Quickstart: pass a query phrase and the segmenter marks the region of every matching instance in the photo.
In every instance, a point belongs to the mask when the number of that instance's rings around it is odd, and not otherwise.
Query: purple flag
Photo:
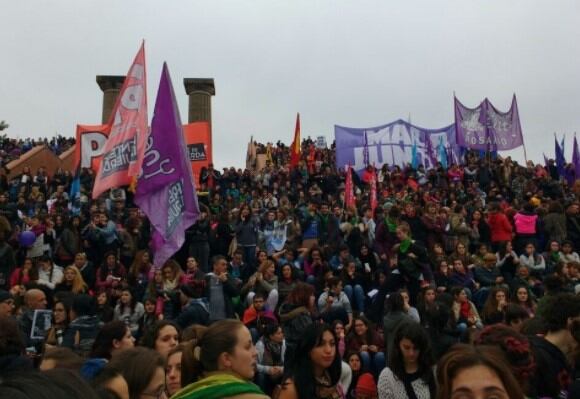
[[[558,142],[557,139],[556,135],[554,135],[555,143],[555,152],[556,164],[558,172],[561,176],[563,176],[565,171],[566,162],[564,154],[562,148]]]
[[[523,145],[523,139],[516,98],[514,94],[510,110],[505,113],[497,110],[487,98],[477,107],[472,109],[466,107],[455,97],[455,120],[457,144],[462,147],[473,149],[489,151],[509,150]]]
[[[573,162],[575,173],[575,179],[580,179],[580,149],[579,149],[577,140],[576,136],[574,136],[573,149]]]
[[[138,181],[135,198],[135,202],[151,221],[153,246],[155,251],[154,262],[155,267],[159,268],[175,253],[179,250],[185,240],[185,230],[196,221],[200,213],[189,159],[186,153],[186,147],[183,134],[181,121],[167,65],[164,63],[156,101],[141,174]]]

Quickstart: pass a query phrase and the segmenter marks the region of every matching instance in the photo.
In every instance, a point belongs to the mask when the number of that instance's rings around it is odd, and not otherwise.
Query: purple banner
[[[523,145],[523,139],[516,98],[514,94],[511,107],[509,111],[505,112],[498,111],[487,98],[476,108],[467,108],[455,98],[455,126],[457,134],[457,143],[460,147],[488,151],[508,150],[516,148]]]
[[[164,64],[158,92],[141,174],[138,181],[135,202],[150,220],[153,230],[152,238],[155,252],[154,264],[158,269],[175,253],[179,250],[185,240],[185,230],[194,223],[199,215],[199,208],[189,160],[182,130],[182,126],[176,101],[167,65]]]
[[[426,129],[418,127],[400,119],[388,124],[371,128],[352,128],[335,125],[336,155],[336,167],[341,168],[350,163],[359,174],[365,168],[365,148],[368,148],[368,157],[369,163],[379,168],[384,164],[405,166],[411,163],[414,142],[416,142],[418,164],[430,168],[434,167],[438,161],[438,155],[437,150],[441,139],[446,150],[450,150],[453,161],[458,162],[461,158],[462,151],[455,143],[455,126],[451,125],[440,129]],[[367,144],[365,145],[365,135]]]

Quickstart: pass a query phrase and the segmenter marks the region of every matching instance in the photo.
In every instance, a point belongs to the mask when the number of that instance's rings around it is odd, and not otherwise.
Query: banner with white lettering
[[[514,94],[510,109],[506,112],[502,112],[496,109],[486,97],[477,108],[467,108],[455,97],[455,124],[457,135],[457,144],[465,148],[487,151],[510,150],[523,145],[523,138],[516,98]]]
[[[352,128],[335,125],[336,155],[336,164],[338,168],[343,168],[346,164],[351,164],[354,170],[359,173],[365,168],[365,132],[368,144],[368,162],[379,169],[383,164],[405,166],[411,163],[414,143],[416,143],[416,148],[418,160],[418,164],[430,168],[435,166],[438,161],[438,155],[436,150],[441,139],[444,147],[449,151],[449,163],[458,163],[462,155],[461,149],[456,145],[455,131],[454,124],[440,129],[426,129],[411,124],[400,119],[394,122],[381,126],[369,128]]]
[[[76,132],[75,157],[75,168],[91,168],[95,173],[98,169],[101,161],[105,143],[110,131],[110,125],[77,125]]]

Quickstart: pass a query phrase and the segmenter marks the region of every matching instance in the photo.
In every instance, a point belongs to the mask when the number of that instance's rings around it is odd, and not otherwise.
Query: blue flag
[[[444,169],[447,169],[448,165],[447,158],[447,153],[445,147],[444,148],[442,137],[440,137],[439,140],[438,148],[439,156],[439,161]]]
[[[74,217],[80,215],[81,210],[80,195],[81,197],[80,184],[80,177],[79,168],[77,170],[71,184],[69,195],[69,203],[68,207]]]
[[[418,167],[419,162],[417,150],[417,144],[416,140],[413,141],[412,152],[412,163],[411,161],[412,168],[416,170]]]

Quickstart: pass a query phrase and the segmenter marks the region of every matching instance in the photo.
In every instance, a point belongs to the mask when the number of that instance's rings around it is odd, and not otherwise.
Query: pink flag
[[[355,206],[354,190],[353,186],[352,173],[352,169],[350,165],[349,164],[346,168],[345,194],[345,207],[347,208],[351,206]]]
[[[110,127],[110,133],[104,145],[102,160],[96,175],[92,196],[96,198],[106,190],[113,188],[131,184],[138,176],[142,166],[148,131],[145,55],[143,42],[128,73],[120,92],[108,123]]]
[[[373,216],[378,203],[377,196],[377,180],[375,171],[373,169],[373,171],[370,182],[370,204],[373,214]]]

